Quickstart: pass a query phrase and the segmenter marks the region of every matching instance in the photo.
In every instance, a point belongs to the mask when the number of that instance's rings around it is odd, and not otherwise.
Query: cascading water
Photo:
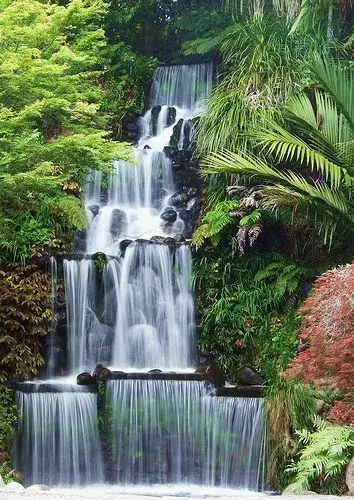
[[[113,465],[118,483],[128,484],[145,483],[191,483],[209,486],[235,487],[240,486],[254,490],[261,486],[262,476],[263,411],[261,398],[234,398],[212,397],[208,395],[203,382],[194,382],[139,380],[109,381],[107,389],[108,420],[111,440]]]
[[[79,392],[17,392],[17,401],[21,409],[20,413],[15,462],[18,469],[24,472],[25,482],[29,484],[76,485],[98,483],[103,481],[103,474],[97,424],[97,395],[81,391]],[[74,391],[71,386],[69,390]]]
[[[174,166],[169,151],[183,156],[191,146],[194,118],[202,112],[205,99],[211,92],[213,72],[212,64],[160,67],[154,74],[148,111],[140,121],[141,137],[130,161],[115,161],[108,179],[108,188],[101,172],[90,172],[87,181],[84,200],[87,216],[86,256],[81,260],[64,260],[63,267],[66,301],[68,374],[73,376],[83,371],[91,371],[98,362],[124,372],[146,372],[156,368],[171,373],[194,373],[196,362],[194,303],[191,285],[192,257],[184,236],[191,237],[186,218],[195,204],[196,189],[184,188],[176,193]],[[112,380],[107,383],[106,405],[105,468],[101,459],[97,420],[97,396],[83,387],[35,384],[35,391],[24,390],[16,393],[21,412],[18,432],[17,463],[28,483],[46,483],[56,485],[78,485],[105,481],[103,470],[110,470],[112,482],[120,484],[151,484],[184,483],[210,486],[241,487],[257,490],[262,484],[264,430],[262,400],[255,398],[231,398],[212,396],[204,382],[188,380]],[[53,365],[47,373],[53,375]]]

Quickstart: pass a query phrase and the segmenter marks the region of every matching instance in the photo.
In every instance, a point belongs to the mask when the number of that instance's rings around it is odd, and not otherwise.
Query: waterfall
[[[206,63],[202,64],[165,66],[158,67],[154,74],[150,98],[150,108],[159,105],[176,106],[182,109],[190,110],[195,113],[211,93],[213,80],[213,67],[212,63]]]
[[[51,310],[52,314],[51,325],[51,331],[48,337],[47,354],[48,361],[47,362],[47,377],[51,378],[55,376],[56,364],[55,342],[57,321],[56,317],[57,307],[57,262],[53,255],[50,259],[50,265],[51,287]]]
[[[92,372],[96,364],[101,363],[113,370],[135,372],[131,379],[111,380],[106,384],[105,434],[102,439],[105,456],[101,458],[96,395],[92,390],[64,384],[59,380],[21,384],[17,396],[20,413],[17,436],[16,463],[27,484],[40,483],[63,486],[102,483],[106,472],[115,484],[178,484],[247,488],[254,490],[262,488],[264,457],[264,426],[263,403],[260,398],[235,398],[214,396],[212,384],[188,380],[196,369],[196,345],[194,300],[192,286],[192,254],[188,242],[194,228],[188,216],[198,216],[198,176],[191,153],[195,119],[201,113],[212,86],[213,65],[202,64],[159,67],[154,73],[148,110],[140,120],[141,134],[129,160],[115,161],[107,178],[99,171],[89,172],[84,189],[83,200],[87,216],[86,253],[81,260],[65,259],[63,265],[66,305],[68,375],[72,377],[84,371]],[[185,380],[142,380],[153,375],[143,373],[154,369],[175,373],[177,379],[183,371]],[[55,374],[55,339],[51,336],[49,344],[48,378]],[[53,313],[55,309],[57,283],[56,261],[51,259]],[[174,376],[165,372],[162,378]],[[181,176],[192,180],[188,184]]]
[[[207,486],[238,487],[256,490],[262,485],[262,450],[264,439],[263,410],[262,400],[258,398],[234,398],[212,397],[208,395],[203,382],[154,381],[138,380],[109,381],[107,388],[107,417],[112,449],[112,466],[115,470],[117,482],[122,484],[191,483]]]
[[[25,484],[71,485],[80,485],[103,482],[103,477],[97,423],[97,398],[95,394],[84,392],[78,392],[35,392],[31,393],[17,392],[16,396],[20,411],[17,436],[17,443],[15,459],[16,467],[25,473]]]
[[[123,369],[148,369],[157,368],[166,370],[177,369],[192,369],[194,362],[194,305],[190,287],[191,267],[191,253],[189,248],[185,246],[178,248],[172,253],[167,245],[135,244],[128,247],[120,272],[120,283],[117,292],[117,316],[116,320],[113,365]]]

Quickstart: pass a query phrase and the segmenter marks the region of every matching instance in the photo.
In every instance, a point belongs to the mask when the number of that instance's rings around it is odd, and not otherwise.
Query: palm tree
[[[257,184],[256,190],[260,199],[259,204],[266,211],[270,210],[277,215],[290,215],[290,223],[295,224],[304,222],[319,232],[325,243],[331,244],[333,236],[336,232],[353,230],[354,216],[353,198],[354,176],[354,75],[350,70],[331,60],[315,55],[311,62],[311,72],[318,82],[318,87],[311,94],[304,92],[293,96],[288,102],[284,110],[282,123],[271,119],[265,127],[261,125],[254,130],[254,134],[256,147],[253,154],[236,151],[221,150],[206,157],[204,172],[209,173],[231,173]]]

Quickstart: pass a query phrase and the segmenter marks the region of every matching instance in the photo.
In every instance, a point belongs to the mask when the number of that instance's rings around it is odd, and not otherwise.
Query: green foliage
[[[89,169],[108,169],[111,160],[125,154],[126,149],[107,140],[105,136],[106,117],[99,108],[104,96],[103,89],[98,85],[103,69],[103,50],[106,43],[102,25],[107,6],[103,0],[72,0],[65,6],[30,0],[3,0],[0,4],[0,30],[1,34],[0,75],[2,83],[0,98],[0,244],[5,258],[19,258],[23,261],[38,251],[38,247],[48,246],[55,249],[60,243],[58,238],[65,230],[80,228],[84,225],[84,214],[80,202],[66,195],[79,195],[79,183],[83,181]]]
[[[47,333],[50,327],[51,312],[50,295],[50,281],[49,276],[43,273],[40,269],[33,265],[24,267],[10,265],[0,272],[0,386],[6,383],[10,377],[17,376],[26,380],[36,375],[38,370],[44,362],[42,355],[41,337]]]
[[[351,193],[354,183],[353,170],[354,146],[353,135],[353,76],[350,71],[331,61],[314,56],[312,64],[312,72],[327,92],[315,91],[312,101],[305,93],[292,97],[285,108],[284,114],[286,128],[271,120],[266,128],[261,125],[254,134],[259,146],[265,154],[257,157],[250,153],[226,152],[216,153],[207,160],[207,173],[226,172],[248,177],[253,184],[256,178],[259,182],[257,190],[262,208],[273,212],[287,214],[289,224],[307,224],[320,234],[325,244],[331,244],[334,234],[339,234],[353,226],[354,212]],[[284,171],[283,164],[289,165],[288,169]],[[273,167],[274,162],[279,168]]]
[[[0,432],[0,452],[11,452],[11,443],[14,436],[14,428],[17,421],[17,415],[18,409],[15,403],[14,395],[14,391],[7,389],[2,389],[0,392],[0,419],[1,423]],[[1,462],[0,465],[1,468]]]
[[[311,489],[314,487],[322,493],[332,493],[338,491],[338,482],[354,452],[354,428],[345,426],[331,425],[318,417],[314,421],[314,431],[310,432],[307,428],[296,432],[298,436],[302,450],[299,454],[299,458],[287,470],[295,475],[294,481],[288,489],[296,494],[305,489]]]
[[[228,253],[221,256],[213,253],[211,258],[197,260],[194,264],[194,278],[197,295],[197,306],[201,314],[199,344],[200,350],[212,352],[221,366],[225,369],[230,379],[234,379],[236,371],[243,365],[250,364],[263,371],[269,381],[276,380],[278,371],[283,370],[294,356],[297,336],[297,321],[292,310],[299,298],[302,281],[308,271],[277,254],[253,254],[246,257],[230,259]]]
[[[237,200],[224,200],[224,201],[217,203],[211,210],[207,212],[202,221],[200,226],[198,227],[193,236],[193,244],[197,249],[201,247],[206,238],[211,238],[214,244],[218,243],[222,231],[232,220],[232,211],[238,207],[239,203]]]
[[[313,420],[315,413],[315,409],[314,390],[309,386],[303,385],[297,382],[287,380],[281,376],[276,372],[266,391],[265,406],[266,412],[267,436],[269,455],[267,469],[268,482],[274,486],[279,490],[283,490],[288,483],[288,476],[285,471],[285,465],[290,462],[297,445],[297,441],[293,431],[296,429],[310,426]],[[286,367],[293,354],[293,350],[277,368],[279,370]],[[271,357],[272,353],[270,349],[266,354],[267,363],[271,363]]]
[[[270,15],[250,20],[241,20],[225,31],[221,38],[220,49],[223,59],[222,80],[214,90],[208,102],[208,112],[200,121],[198,133],[198,146],[201,151],[214,151],[224,148],[232,149],[248,147],[252,139],[253,129],[276,115],[281,105],[297,87],[307,73],[305,62],[313,50],[321,43],[313,38],[302,34],[289,36],[290,27],[285,20],[274,15]]]

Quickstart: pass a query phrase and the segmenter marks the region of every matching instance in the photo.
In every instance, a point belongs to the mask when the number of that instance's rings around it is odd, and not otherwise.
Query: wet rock
[[[178,144],[180,140],[181,132],[184,120],[181,118],[174,127],[173,130],[173,132],[171,136],[169,145],[173,147],[174,147],[178,148]]]
[[[92,377],[94,380],[104,382],[110,379],[112,374],[110,370],[101,364],[97,364],[92,374]]]
[[[177,234],[174,236],[174,240],[179,243],[181,243],[185,242],[186,239],[185,238],[182,234]]]
[[[151,111],[151,128],[150,132],[152,136],[153,134],[155,137],[157,133],[158,123],[158,118],[161,111],[161,106],[159,105],[154,107],[153,107]]]
[[[164,244],[168,245],[173,246],[176,244],[176,240],[175,242],[174,238],[168,237],[164,239]]]
[[[115,237],[119,237],[124,229],[126,225],[127,220],[126,217],[126,213],[122,210],[118,209],[114,209],[112,213],[110,232]]]
[[[151,371],[150,369],[148,373],[162,373],[162,370],[160,369],[152,369]]]
[[[191,147],[193,126],[191,120],[186,120],[184,126],[182,142],[182,150],[187,150]]]
[[[122,240],[119,245],[122,255],[124,255],[126,249],[132,242],[133,244],[133,240],[127,239],[123,240]]]
[[[85,252],[86,250],[86,230],[77,230],[74,237],[73,248],[75,252]]]
[[[38,493],[44,491],[50,491],[50,487],[46,485],[42,484],[38,484],[33,485],[29,486],[31,487],[26,488],[26,492],[31,493]]]
[[[152,148],[148,145],[145,145],[143,149],[145,150],[149,150]]]
[[[261,385],[265,382],[262,376],[250,367],[245,367],[238,371],[236,377],[237,383],[241,385]]]
[[[94,217],[98,215],[100,208],[100,206],[98,205],[90,205],[88,208],[88,210],[90,210]]]
[[[140,238],[136,240],[136,243],[143,244],[150,244],[151,242],[150,240],[144,239],[142,238]]]
[[[192,222],[194,217],[194,215],[192,211],[188,209],[182,209],[179,213],[180,218],[187,224]]]
[[[354,456],[350,461],[347,467],[346,472],[346,484],[350,494],[353,495],[354,495]]]
[[[178,148],[171,146],[165,146],[163,150],[166,156],[172,160],[173,160],[178,156],[179,152]]]
[[[177,217],[177,212],[171,207],[167,207],[164,211],[160,216],[161,219],[165,221],[170,223],[174,223],[176,221]]]
[[[95,382],[93,378],[90,373],[86,372],[83,372],[77,376],[77,380],[76,380],[78,385],[83,385],[81,386],[89,385],[93,385]]]
[[[25,489],[23,485],[17,482],[13,481],[13,482],[8,483],[5,488],[7,492],[17,492],[22,493]]]
[[[189,200],[189,197],[187,193],[183,192],[178,192],[174,194],[173,194],[169,200],[169,203],[174,206],[182,206],[187,204]]]
[[[165,238],[162,236],[157,236],[157,235],[150,238],[150,240],[151,242],[156,243],[163,243],[163,242]]]
[[[176,119],[176,109],[173,107],[169,107],[167,111],[167,116],[166,125],[167,127],[172,126]]]

